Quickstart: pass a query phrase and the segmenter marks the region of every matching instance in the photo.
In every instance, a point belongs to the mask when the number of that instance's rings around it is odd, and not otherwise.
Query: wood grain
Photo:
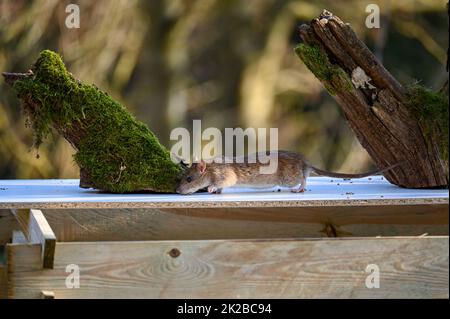
[[[20,227],[15,218],[9,210],[1,210],[0,208],[0,245],[3,245],[7,243],[11,242],[13,230],[17,230],[21,228]]]
[[[430,235],[448,235],[448,205],[409,205],[399,206],[329,207],[273,208],[239,208],[193,209],[113,209],[81,210],[72,209],[58,210],[42,210],[45,216],[59,241],[113,241],[136,240],[171,240],[216,239],[313,238],[330,236],[325,227],[334,227],[337,237],[356,236],[364,237],[377,236],[418,236],[426,233]]]
[[[29,234],[29,239],[31,243],[40,243],[42,247],[42,259],[43,267],[51,269],[53,268],[54,257],[55,251],[56,237],[41,210],[30,209]]]
[[[29,224],[30,226],[30,210],[28,209],[11,209],[11,212],[16,219],[17,222],[20,227],[20,230],[23,234],[28,241],[30,236],[29,230],[30,232]]]
[[[12,235],[12,239],[11,243],[15,243],[17,244],[22,243],[24,244],[29,242],[27,238],[25,236],[21,230],[14,230]]]
[[[53,266],[54,253],[55,249],[56,237],[42,212],[42,211],[34,209],[27,210],[21,209],[14,209],[12,211],[21,227],[21,231],[29,243],[37,243],[41,245],[42,264],[44,268],[52,268]],[[18,243],[18,240],[14,241]]]
[[[40,298],[41,290],[53,291],[57,298],[448,298],[449,246],[448,237],[403,238],[296,240],[258,240],[176,241],[130,242],[57,243],[54,270],[40,269],[40,250],[38,245],[8,245],[8,296],[12,298]],[[77,264],[80,270],[80,288],[71,289],[65,288],[66,268],[70,264]],[[365,271],[368,264],[377,264],[380,270],[380,288],[367,289],[365,285],[367,275]],[[169,253],[176,250],[177,254]]]
[[[7,297],[7,273],[5,265],[4,265],[0,263],[0,299],[6,299]]]

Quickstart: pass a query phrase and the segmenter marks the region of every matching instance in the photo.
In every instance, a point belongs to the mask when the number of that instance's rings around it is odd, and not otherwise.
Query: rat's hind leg
[[[291,191],[295,193],[302,193],[306,191],[307,178],[309,177],[311,170],[312,169],[308,166],[305,166],[302,170],[302,175],[300,178],[300,185],[297,187],[292,188]]]
[[[291,192],[296,193],[301,193],[305,192],[306,188],[306,179],[305,177],[301,177],[299,185],[293,188],[291,188]]]

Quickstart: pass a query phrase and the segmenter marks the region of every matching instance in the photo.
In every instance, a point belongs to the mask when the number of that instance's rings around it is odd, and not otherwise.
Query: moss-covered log
[[[415,188],[448,187],[448,92],[434,92],[416,84],[404,89],[374,56],[363,42],[358,39],[351,27],[325,9],[318,18],[312,20],[310,24],[300,26],[300,35],[303,42],[296,47],[295,51],[305,64],[323,84],[328,91],[337,101],[350,125],[362,145],[373,159],[378,168],[383,169],[398,162],[403,164],[384,173],[389,181],[402,187]]]
[[[155,135],[142,123],[138,121],[119,103],[93,85],[86,85],[74,78],[67,70],[60,56],[52,51],[44,50],[31,70],[26,73],[3,73],[6,82],[13,87],[22,103],[22,107],[33,130],[35,147],[39,146],[53,128],[66,139],[75,149],[74,159],[80,168],[80,187],[98,189],[104,191],[119,193],[143,191],[166,192],[174,192],[183,167],[172,162],[169,151],[161,145]]]

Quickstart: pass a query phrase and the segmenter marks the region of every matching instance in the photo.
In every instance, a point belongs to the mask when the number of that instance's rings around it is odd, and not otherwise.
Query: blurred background
[[[315,165],[328,169],[352,172],[368,169],[372,162],[349,128],[337,105],[294,53],[293,48],[299,41],[297,29],[300,24],[308,22],[326,8],[350,24],[395,77],[405,86],[418,79],[426,86],[439,90],[447,75],[445,69],[448,34],[446,0],[353,1],[223,0],[157,0],[42,1],[0,0],[0,71],[27,71],[43,49],[51,49],[62,54],[69,70],[84,83],[93,83],[121,102],[153,131],[165,146],[170,147],[174,143],[169,140],[170,129],[181,126],[191,129],[193,119],[201,119],[203,129],[212,126],[222,130],[226,127],[279,127],[279,148],[303,152]],[[31,148],[32,138],[14,93],[0,78],[0,178],[78,178],[78,170],[72,159],[73,148],[57,134],[49,138],[39,150],[39,160]],[[366,6],[371,3],[379,4],[381,16],[381,29],[366,29]],[[69,29],[65,27],[66,7],[70,2],[80,6],[80,29]]]

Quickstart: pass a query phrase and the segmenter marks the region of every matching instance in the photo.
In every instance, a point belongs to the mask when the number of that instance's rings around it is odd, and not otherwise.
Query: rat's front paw
[[[214,186],[208,186],[207,190],[208,190],[209,193],[215,193],[217,190],[218,189]]]
[[[219,194],[223,191],[222,190],[221,188],[218,188],[214,186],[209,186],[208,188],[208,192],[210,193],[214,193]]]

